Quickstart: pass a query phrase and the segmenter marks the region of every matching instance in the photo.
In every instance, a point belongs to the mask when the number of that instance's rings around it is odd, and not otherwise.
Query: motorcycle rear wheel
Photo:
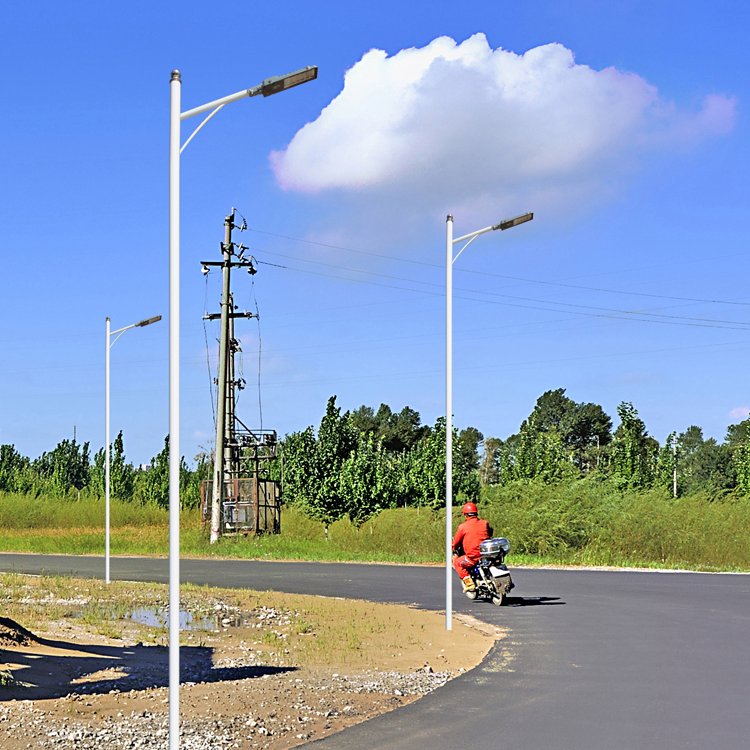
[[[477,592],[475,588],[474,590],[464,591],[464,594],[468,599],[473,601],[477,599]]]

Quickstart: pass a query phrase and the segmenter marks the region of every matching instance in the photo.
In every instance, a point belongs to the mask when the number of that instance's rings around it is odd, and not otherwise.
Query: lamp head
[[[534,216],[533,212],[529,212],[509,220],[505,220],[492,227],[493,231],[499,229],[503,231],[527,222],[533,220]]]
[[[317,78],[318,69],[317,66],[308,66],[289,74],[269,78],[264,80],[260,85],[260,92],[264,97],[272,95],[304,83]]]

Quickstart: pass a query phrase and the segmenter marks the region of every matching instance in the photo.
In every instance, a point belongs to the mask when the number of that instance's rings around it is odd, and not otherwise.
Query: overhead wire
[[[210,270],[205,275],[204,304],[204,311],[203,324],[205,344],[207,371],[208,369],[209,387],[210,399],[211,403],[213,426],[214,424],[214,431],[216,427],[216,410],[214,401],[213,386],[213,380],[211,371],[209,345],[207,331],[207,322],[205,316],[207,312],[208,280]]]
[[[603,287],[595,287],[564,282],[557,282],[476,270],[461,268],[456,269],[457,273],[474,274],[504,279],[518,282],[573,289],[623,295],[696,303],[717,304],[745,306],[750,306],[750,301],[687,297],[614,289]],[[250,231],[291,241],[373,257],[404,263],[439,269],[445,268],[442,264],[360,249],[269,232],[250,227]]]
[[[511,302],[499,302],[495,300],[485,300],[459,295],[461,299],[550,312],[560,312],[554,307],[541,307],[537,305],[551,305],[559,307],[568,307],[594,311],[589,313],[576,310],[575,315],[579,317],[588,317],[618,319],[700,327],[721,328],[732,330],[750,330],[750,322],[672,315],[641,310],[629,310],[563,302],[459,287],[454,287],[454,291],[518,301],[537,303],[533,305],[515,304]],[[379,272],[348,268],[320,261],[315,261],[273,252],[273,254],[303,262],[364,275],[418,284],[442,290],[442,284],[392,275]],[[443,292],[380,283],[338,274],[317,272],[312,270],[283,266],[284,269],[312,275],[388,288],[437,296],[443,296]],[[665,317],[669,320],[658,320]],[[649,316],[644,318],[635,316]]]

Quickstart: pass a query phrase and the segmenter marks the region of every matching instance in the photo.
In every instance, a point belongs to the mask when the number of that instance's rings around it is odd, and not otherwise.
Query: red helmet
[[[470,515],[477,515],[478,512],[477,507],[474,503],[468,502],[463,505],[461,510],[462,514],[467,516]]]

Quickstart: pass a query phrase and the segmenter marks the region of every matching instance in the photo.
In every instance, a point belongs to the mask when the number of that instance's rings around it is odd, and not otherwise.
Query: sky
[[[748,5],[724,0],[677,2],[558,0],[357,3],[151,2],[62,4],[32,0],[8,5],[0,15],[0,197],[1,307],[0,440],[33,459],[73,435],[96,451],[104,444],[105,317],[115,329],[161,313],[161,323],[127,331],[111,348],[111,435],[123,430],[127,459],[141,465],[158,452],[168,431],[168,131],[170,71],[181,70],[183,111],[308,65],[320,67],[317,80],[271,97],[230,103],[189,144],[181,158],[181,451],[189,461],[212,445],[218,326],[202,317],[219,309],[220,275],[201,273],[201,260],[219,260],[224,218],[235,207],[249,228],[235,239],[249,246],[259,273],[232,279],[236,304],[260,317],[237,323],[243,379],[237,413],[248,426],[286,433],[318,425],[331,395],[344,410],[367,406],[414,407],[428,425],[445,413],[445,215],[453,214],[455,237],[532,210],[533,222],[478,238],[453,262],[454,423],[502,439],[515,432],[544,390],[563,388],[574,401],[599,403],[617,424],[617,404],[631,402],[657,440],[696,424],[717,441],[750,412],[748,252]],[[200,119],[183,122],[183,142]]]

